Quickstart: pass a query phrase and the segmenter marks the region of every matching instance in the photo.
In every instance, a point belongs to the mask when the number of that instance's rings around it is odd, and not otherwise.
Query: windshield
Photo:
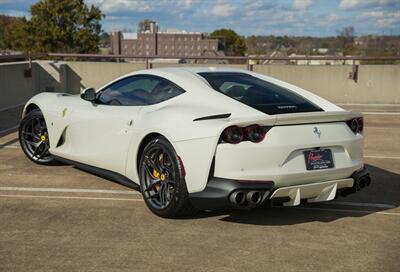
[[[200,76],[204,77],[215,90],[260,111],[271,115],[276,114],[291,113],[306,112],[321,111],[323,110],[304,98],[287,89],[257,78],[248,74],[235,72],[231,73],[221,72],[205,72],[203,73],[199,73]]]

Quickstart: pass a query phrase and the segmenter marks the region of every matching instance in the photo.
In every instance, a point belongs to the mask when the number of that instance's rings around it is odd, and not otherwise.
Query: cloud
[[[376,23],[379,27],[384,28],[395,28],[399,26],[400,24],[400,11],[387,11],[373,10],[375,11],[370,11],[364,12],[359,16],[358,17],[359,20],[364,21],[372,21]]]
[[[102,23],[104,30],[109,31],[127,29],[136,30],[137,23],[144,19],[153,19],[157,21],[162,31],[169,30],[181,30],[207,32],[220,28],[231,28],[241,35],[300,35],[323,36],[336,35],[336,30],[349,25],[355,26],[357,34],[375,34],[390,33],[400,35],[400,0],[283,0],[148,0],[84,0],[88,4],[93,4],[99,7],[106,16]],[[0,13],[19,16],[24,15],[29,16],[29,7],[39,0],[0,0]]]
[[[304,10],[308,8],[312,3],[312,0],[294,0],[292,5],[293,9],[298,10]]]
[[[383,8],[392,6],[392,7],[396,6],[400,6],[400,1],[398,0],[341,0],[339,7],[340,8],[344,10],[360,9],[365,8]]]
[[[115,0],[111,1],[101,0],[89,0],[88,3],[93,4],[99,7],[105,13],[113,13],[123,11],[128,11],[143,12],[150,11],[152,10],[152,6],[150,5],[148,1],[134,0]]]
[[[221,2],[216,4],[212,7],[211,14],[218,17],[227,17],[233,15],[233,14],[237,8],[230,3],[226,2]]]

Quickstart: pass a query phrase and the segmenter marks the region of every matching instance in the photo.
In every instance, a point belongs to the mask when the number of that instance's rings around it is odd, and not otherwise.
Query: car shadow
[[[272,226],[287,225],[293,225],[311,222],[319,222],[328,223],[339,219],[351,217],[353,218],[362,217],[379,212],[383,212],[400,206],[400,175],[372,165],[366,165],[371,174],[372,181],[371,185],[355,194],[344,197],[339,196],[335,201],[339,204],[332,202],[310,204],[304,203],[297,207],[267,206],[262,207],[251,210],[234,210],[201,212],[194,216],[186,219],[197,219],[202,218],[215,217],[222,221],[243,224]],[[369,204],[378,204],[384,204],[375,206]],[[363,203],[368,205],[359,205]],[[354,203],[354,206],[349,204]]]
[[[12,139],[2,144],[0,144],[0,149],[5,148],[6,148],[11,145],[19,141],[18,138],[14,138],[16,139]]]

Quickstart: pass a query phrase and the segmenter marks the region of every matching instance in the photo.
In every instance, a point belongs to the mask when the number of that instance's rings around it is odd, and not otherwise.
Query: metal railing
[[[49,57],[64,58],[76,58],[83,59],[81,58],[104,59],[114,59],[118,60],[125,59],[129,59],[144,60],[146,64],[146,69],[152,68],[151,67],[149,60],[160,59],[170,59],[193,60],[224,60],[241,61],[247,65],[247,69],[252,70],[252,61],[299,61],[313,61],[324,60],[343,61],[344,64],[347,61],[352,61],[354,65],[358,61],[400,61],[400,56],[394,57],[367,57],[355,56],[350,57],[346,56],[342,57],[336,56],[317,56],[295,57],[275,57],[253,56],[172,56],[160,55],[148,56],[126,55],[110,55],[91,54],[57,53],[49,53],[47,54]]]
[[[127,55],[101,54],[89,54],[67,53],[43,53],[41,54],[36,54],[0,55],[0,61],[25,60],[33,60],[39,58],[45,58],[45,57],[66,59],[64,58],[108,60],[118,60],[133,59],[145,61],[149,66],[150,60],[159,59],[169,59],[192,60],[222,60],[241,61],[245,64],[251,65],[252,61],[318,61],[324,60],[341,61],[345,62],[350,61],[354,62],[359,61],[400,61],[400,56],[382,57],[345,56],[308,56],[302,57],[298,56],[292,57],[276,57],[254,56],[178,56],[156,55],[149,56]]]
[[[276,57],[254,56],[172,56],[162,55],[142,56],[134,55],[92,54],[62,53],[44,53],[40,54],[36,54],[4,55],[0,55],[0,62],[20,60],[29,60],[29,68],[31,68],[32,60],[40,58],[61,59],[63,60],[68,59],[77,60],[90,59],[98,61],[107,60],[114,60],[118,62],[130,59],[144,61],[146,69],[151,69],[152,65],[151,60],[158,59],[167,59],[194,60],[196,62],[200,60],[211,60],[220,61],[227,60],[237,64],[245,64],[247,70],[253,70],[253,62],[262,61],[274,62],[275,61],[283,61],[287,64],[298,64],[299,61],[306,61],[308,65],[312,61],[342,61],[342,64],[348,64],[349,61],[352,65],[352,70],[349,74],[349,78],[357,82],[358,72],[358,66],[357,61],[364,62],[400,62],[400,56],[384,57],[342,56],[308,56],[302,57],[298,56],[292,57]]]

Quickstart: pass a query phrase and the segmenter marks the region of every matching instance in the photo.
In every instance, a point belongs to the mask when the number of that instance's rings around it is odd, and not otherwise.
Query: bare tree
[[[354,49],[355,49],[354,42],[355,32],[355,28],[352,26],[346,26],[348,27],[343,27],[342,30],[337,30],[337,35],[340,42],[340,46],[342,47],[342,51],[344,55],[351,53],[353,53]]]

